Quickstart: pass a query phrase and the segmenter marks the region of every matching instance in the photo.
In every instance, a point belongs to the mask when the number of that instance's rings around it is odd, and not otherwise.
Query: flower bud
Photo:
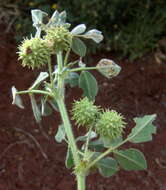
[[[22,60],[22,64],[24,67],[26,66],[33,69],[36,68],[40,68],[44,65],[47,64],[48,60],[49,58],[50,60],[50,50],[43,39],[39,38],[32,38],[30,39],[25,39],[22,43],[18,48],[19,50],[18,55],[19,53],[19,60]]]
[[[100,116],[96,123],[95,130],[96,128],[96,133],[100,135],[102,137],[106,137],[111,139],[109,140],[112,140],[116,138],[121,136],[123,132],[123,128],[124,128],[126,123],[122,120],[124,119],[122,115],[113,110],[105,110],[107,111],[103,111]]]

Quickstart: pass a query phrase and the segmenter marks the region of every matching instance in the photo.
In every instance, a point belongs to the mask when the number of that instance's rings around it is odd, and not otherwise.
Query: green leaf
[[[147,164],[144,156],[143,153],[136,149],[131,148],[127,150],[123,150],[114,152],[114,155],[117,160],[122,168],[123,168],[128,171],[135,170],[146,170],[147,168]]]
[[[35,81],[30,88],[31,89],[37,89],[43,80],[44,80],[49,76],[47,72],[41,72]]]
[[[87,133],[83,136],[79,136],[76,140],[77,141],[86,141],[88,137],[88,135],[90,140],[97,137],[97,134],[93,131]]]
[[[110,157],[105,158],[101,159],[98,163],[97,161],[97,166],[101,175],[105,177],[110,177],[115,174],[118,170],[118,165],[116,160]]]
[[[102,151],[104,148],[103,141],[101,139],[97,139],[97,140],[89,142],[89,148],[94,151]]]
[[[83,95],[88,97],[90,100],[94,100],[96,95],[97,95],[98,89],[97,81],[96,80],[93,76],[92,74],[87,71],[82,71],[80,76],[79,79],[79,87],[82,88],[84,93],[83,94]]]
[[[103,143],[105,148],[115,147],[123,141],[122,137],[119,137],[115,139],[111,140],[110,138],[106,137],[102,137],[100,138]]]
[[[99,43],[103,40],[103,36],[101,31],[94,29],[91,30],[87,32],[83,35],[81,36],[85,38],[91,39],[97,43]]]
[[[60,126],[59,124],[58,130],[55,136],[55,140],[59,143],[61,143],[65,138],[65,134],[66,136],[65,131],[63,124],[61,124]]]
[[[122,68],[113,61],[109,59],[101,59],[97,65],[98,70],[101,74],[109,79],[114,77],[118,75],[120,73],[121,69]]]
[[[42,24],[43,20],[44,16],[45,17],[49,15],[43,11],[42,11],[38,9],[35,9],[31,11],[32,18],[33,24],[35,27]]]
[[[65,82],[70,84],[70,87],[74,87],[78,85],[79,76],[80,75],[74,72],[70,72],[66,79],[65,78]]]
[[[72,153],[70,149],[71,148],[68,148],[65,162],[66,168],[70,169],[71,168],[74,166],[74,161]]]
[[[43,23],[43,19],[48,16],[48,14],[38,9],[35,9],[31,11],[32,18],[33,24],[33,25],[36,29],[37,30],[36,35],[36,37],[40,37],[41,33],[41,27]]]
[[[152,139],[152,134],[155,134],[156,133],[156,129],[154,125],[152,123],[155,119],[156,118],[156,114],[152,114],[154,115],[147,115],[141,118],[135,118],[134,120],[136,124],[136,125],[132,130],[128,137],[130,142],[135,143],[145,142],[153,140]]]
[[[58,104],[57,104],[56,100],[52,99],[53,100],[48,100],[49,104],[51,105],[54,110],[59,112]]]
[[[13,101],[12,102],[13,105],[17,105],[19,108],[24,109],[24,106],[21,98],[20,95],[17,94],[18,90],[17,92],[17,89],[13,86],[11,90],[12,90]]]
[[[33,94],[28,95],[30,96],[31,104],[33,112],[33,114],[37,123],[40,123],[41,119],[41,113],[36,102],[35,98]]]
[[[83,41],[78,38],[74,37],[72,41],[72,46],[71,47],[73,51],[73,52],[82,57],[84,57],[86,54],[86,46]]]
[[[44,116],[48,116],[52,114],[52,108],[48,105],[47,101],[47,97],[45,97],[41,99],[41,115]]]
[[[86,28],[85,24],[81,24],[77,25],[74,29],[72,29],[71,33],[75,35],[77,35],[81,34],[85,32]]]

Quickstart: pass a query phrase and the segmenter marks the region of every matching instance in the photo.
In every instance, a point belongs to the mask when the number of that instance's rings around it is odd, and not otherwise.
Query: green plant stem
[[[68,65],[67,64],[68,59],[71,49],[70,47],[69,49],[66,53],[64,61],[64,66]]]
[[[111,147],[99,156],[94,160],[87,166],[86,170],[88,170],[93,166],[100,160],[109,154],[122,145],[126,143],[129,139],[128,137],[127,139],[126,139],[120,143],[116,146],[115,147]]]
[[[79,164],[79,160],[78,151],[75,141],[74,136],[72,131],[70,122],[68,116],[64,102],[62,98],[59,98],[57,101],[60,112],[64,126],[67,137],[68,138],[69,146],[71,149],[73,156],[75,165]]]
[[[69,145],[69,146],[71,149],[73,156],[75,165],[79,164],[79,158],[77,144],[76,146],[75,140],[71,126],[68,115],[64,101],[64,80],[62,75],[61,74],[63,67],[62,53],[60,51],[57,55],[58,69],[58,92],[59,94],[57,100],[56,99],[60,112],[61,116],[63,121],[66,134],[68,139]]]
[[[48,67],[50,79],[52,89],[54,87],[53,80],[52,72],[51,59],[49,59],[48,62]]]
[[[86,177],[83,175],[78,175],[77,178],[77,190],[85,190],[86,188]]]
[[[86,156],[88,149],[90,137],[92,130],[93,125],[92,125],[89,130],[88,135],[86,141],[85,149],[84,154],[84,158],[86,158]]]
[[[55,96],[58,106],[61,116],[64,125],[66,136],[67,136],[68,144],[68,145],[71,149],[72,154],[73,156],[75,167],[77,167],[80,163],[79,151],[77,147],[76,140],[75,140],[71,125],[66,108],[64,100],[64,83],[64,79],[61,73],[62,73],[63,67],[62,53],[61,52],[57,54],[58,70],[58,96],[59,97]],[[85,175],[81,175],[76,173],[77,185],[77,190],[85,190]]]
[[[70,69],[69,72],[74,72],[88,70],[96,70],[100,68],[97,67],[79,67],[81,68]]]

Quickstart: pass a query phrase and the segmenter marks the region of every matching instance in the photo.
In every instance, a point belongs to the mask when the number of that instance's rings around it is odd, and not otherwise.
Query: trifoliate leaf
[[[61,143],[65,138],[65,134],[66,136],[65,131],[63,124],[61,124],[60,126],[59,124],[58,130],[55,136],[55,140],[59,143]]]
[[[156,132],[156,128],[152,123],[155,119],[156,118],[156,114],[152,114],[154,115],[147,115],[141,118],[135,118],[134,120],[136,124],[136,125],[132,130],[128,137],[130,142],[135,143],[145,142],[153,140],[152,139],[152,134],[155,134]]]
[[[83,41],[78,38],[74,37],[72,41],[72,46],[71,47],[73,51],[73,52],[82,57],[84,57],[86,54],[86,46]]]
[[[114,152],[114,155],[117,160],[122,168],[128,171],[135,170],[146,170],[147,168],[147,164],[144,156],[143,153],[136,149],[131,148],[127,150],[123,150]]]
[[[85,38],[91,39],[97,43],[99,43],[103,40],[103,36],[101,31],[94,29],[91,30],[87,32],[83,35],[81,35]]]
[[[47,72],[41,72],[35,81],[30,88],[31,89],[37,89],[38,87],[41,83],[43,81],[49,76]]]
[[[82,71],[79,79],[79,87],[83,89],[83,95],[89,98],[89,100],[94,100],[96,95],[97,95],[98,89],[97,81],[96,80],[92,74],[87,71]]]
[[[12,89],[12,93],[13,99],[12,103],[13,105],[17,105],[19,108],[24,109],[23,103],[21,98],[20,95],[17,94],[17,90],[13,85]]]
[[[97,166],[101,175],[104,177],[110,177],[115,174],[118,170],[118,165],[116,160],[110,157],[105,158],[101,159],[98,163],[97,161]]]
[[[31,11],[32,19],[34,25],[36,28],[36,25],[41,25],[43,21],[43,19],[46,15],[47,16],[49,15],[43,11],[42,11],[38,9],[35,9]]]
[[[73,35],[77,35],[81,34],[85,32],[86,28],[85,24],[80,24],[76,26],[71,32]]]
[[[37,30],[36,37],[40,37],[41,31],[41,26],[43,22],[44,17],[48,16],[48,14],[40,10],[36,9],[32,10],[31,13],[32,17],[33,25],[36,29]]]

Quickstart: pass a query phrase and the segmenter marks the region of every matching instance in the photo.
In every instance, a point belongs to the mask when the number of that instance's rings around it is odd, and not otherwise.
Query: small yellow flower
[[[50,7],[53,9],[57,9],[58,7],[56,3],[55,3]]]
[[[35,2],[29,2],[29,6],[35,6]]]

